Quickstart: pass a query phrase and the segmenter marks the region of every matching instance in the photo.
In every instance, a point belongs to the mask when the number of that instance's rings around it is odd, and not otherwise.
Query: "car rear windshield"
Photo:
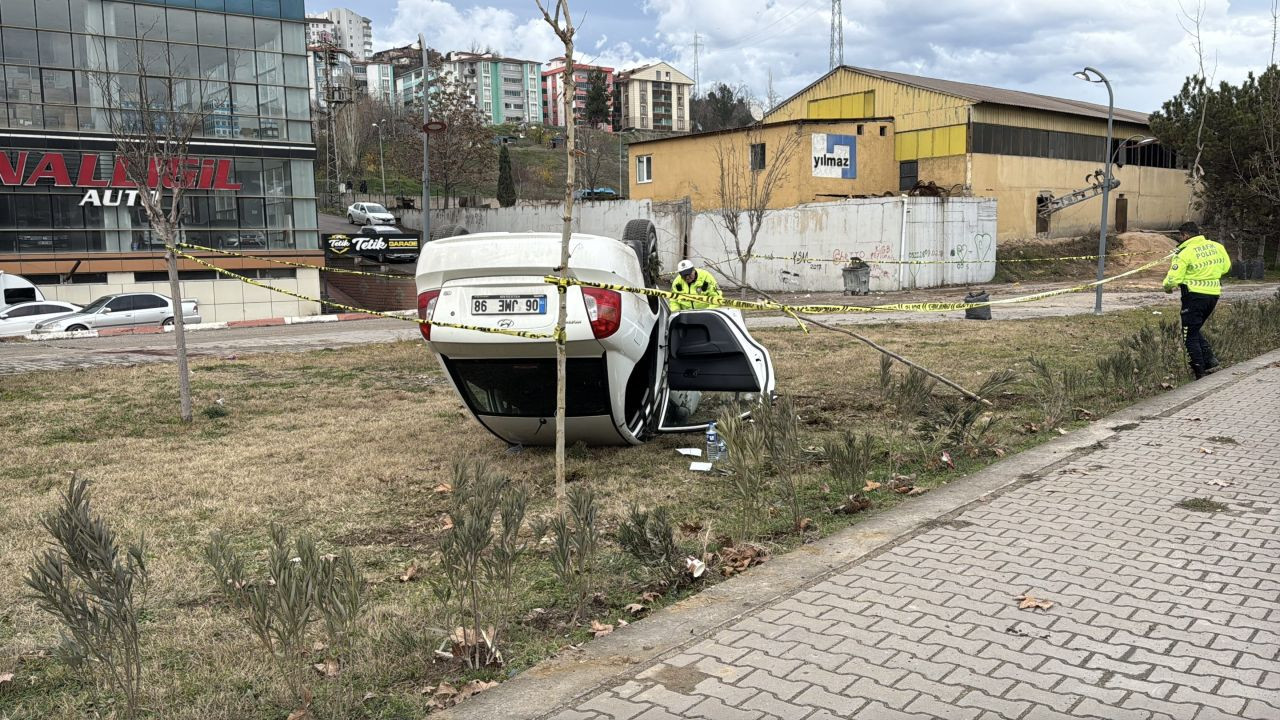
[[[555,413],[556,391],[556,365],[554,359],[487,359],[483,360],[450,360],[446,363],[474,413],[481,415],[528,417],[553,417]],[[611,414],[605,360],[601,358],[571,358],[567,360],[566,416],[594,416]]]

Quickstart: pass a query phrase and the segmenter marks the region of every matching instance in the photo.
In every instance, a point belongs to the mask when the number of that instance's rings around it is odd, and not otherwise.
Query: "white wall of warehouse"
[[[996,250],[996,201],[991,198],[890,197],[810,204],[770,212],[765,219],[754,253],[783,259],[753,259],[748,266],[747,283],[766,291],[803,292],[840,291],[844,288],[841,267],[853,256],[872,262],[871,290],[878,291],[986,283],[994,277]],[[727,285],[736,285],[738,271],[733,240],[714,213],[691,214],[680,204],[656,204],[646,200],[575,203],[573,231],[619,238],[628,220],[639,218],[652,220],[657,228],[663,270],[670,273],[681,258],[688,256],[704,262]],[[507,231],[560,232],[563,210],[559,203],[501,208],[455,208],[432,213],[433,226],[460,225],[472,232]],[[402,220],[407,228],[419,228],[420,212],[406,211]],[[875,263],[905,259],[928,264]],[[744,215],[741,222],[744,248],[747,223]]]

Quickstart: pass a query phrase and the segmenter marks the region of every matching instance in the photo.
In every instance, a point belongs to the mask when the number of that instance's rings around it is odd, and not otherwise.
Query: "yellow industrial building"
[[[630,197],[664,202],[689,197],[696,211],[718,208],[721,157],[738,157],[743,179],[777,159],[784,144],[799,142],[768,205],[778,208],[845,197],[896,194],[930,181],[947,193],[997,198],[999,238],[1073,235],[1097,230],[1100,200],[1095,197],[1049,213],[1053,200],[1098,183],[1094,173],[1104,167],[1107,106],[1017,91],[843,65],[771,110],[760,123],[750,128],[654,139],[631,144]],[[1150,133],[1146,114],[1116,108],[1111,153],[1125,165],[1112,171],[1120,186],[1112,190],[1109,229],[1174,227],[1188,217],[1191,194],[1182,160],[1157,144],[1135,145]]]

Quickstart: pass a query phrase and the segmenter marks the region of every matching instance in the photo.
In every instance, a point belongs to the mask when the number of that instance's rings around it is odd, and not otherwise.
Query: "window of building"
[[[765,169],[766,161],[766,143],[755,143],[750,145],[750,170],[757,171]]]
[[[637,183],[648,183],[652,181],[652,155],[637,156]]]
[[[879,127],[879,135],[883,137],[887,135],[887,126],[883,125],[882,125],[880,126]]]
[[[856,127],[856,134],[860,136],[863,135],[864,131],[864,125],[859,123]]]
[[[915,187],[918,180],[918,161],[905,161],[899,163],[899,172],[900,178],[899,187],[900,191],[908,191]]]

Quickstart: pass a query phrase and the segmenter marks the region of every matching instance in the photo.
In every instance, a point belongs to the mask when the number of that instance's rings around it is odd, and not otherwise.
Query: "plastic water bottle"
[[[720,445],[720,441],[714,420],[708,425],[706,433],[706,462],[713,462],[719,459]]]

